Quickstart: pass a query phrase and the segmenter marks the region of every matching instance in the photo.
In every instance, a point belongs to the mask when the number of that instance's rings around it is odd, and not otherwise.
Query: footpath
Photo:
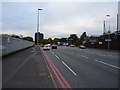
[[[35,46],[12,54],[5,56],[2,59],[2,89],[4,90],[13,89],[17,90],[22,89],[29,90],[27,89],[32,89],[34,90],[35,88],[39,90],[45,88],[47,89],[60,88],[59,83],[58,85],[57,81],[52,73],[45,60],[40,49],[40,47]]]

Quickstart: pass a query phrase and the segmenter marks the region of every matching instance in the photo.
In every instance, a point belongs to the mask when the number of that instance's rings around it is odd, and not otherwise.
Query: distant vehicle
[[[51,45],[47,44],[43,46],[43,50],[50,50],[51,49]]]
[[[75,47],[75,45],[70,45],[70,47]]]
[[[57,45],[52,45],[52,49],[57,49]]]
[[[84,49],[86,49],[86,47],[82,45],[81,44],[79,48]]]
[[[66,45],[66,47],[69,47],[69,45]]]

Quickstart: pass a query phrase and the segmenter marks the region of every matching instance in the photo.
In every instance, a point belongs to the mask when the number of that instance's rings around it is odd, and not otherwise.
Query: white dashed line
[[[87,58],[89,57],[82,55],[81,54],[82,57]]]
[[[97,60],[95,59],[94,61],[104,64],[108,66],[110,66],[114,68],[120,69],[120,67],[115,66],[104,62],[99,60]]]
[[[102,55],[100,56],[106,56],[104,55],[100,54]]]
[[[69,66],[62,61],[63,65],[64,65],[75,75],[77,75]]]
[[[54,54],[54,52],[51,53]]]
[[[61,59],[56,55],[55,55],[57,59]]]

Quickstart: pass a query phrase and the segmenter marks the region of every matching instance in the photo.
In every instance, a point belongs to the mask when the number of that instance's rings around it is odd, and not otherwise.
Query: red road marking
[[[65,87],[63,83],[58,75],[53,67],[45,53],[44,54],[44,55],[49,64],[57,78],[59,82],[62,87],[62,88],[66,88]]]
[[[66,84],[67,88],[70,88],[72,90],[72,88],[64,78],[61,73],[59,71],[53,63],[50,58],[46,54],[42,49],[41,50],[48,63],[49,63],[50,66],[51,67],[60,84],[62,86],[62,88],[65,88],[65,85],[63,83],[64,82]],[[62,82],[61,79],[64,81]],[[57,73],[59,73],[57,74]],[[58,75],[59,74],[59,76]],[[59,77],[59,76],[61,76]],[[62,78],[60,79],[60,78]],[[55,69],[54,68],[55,68]]]
[[[68,83],[64,78],[62,75],[53,63],[50,59],[49,59],[53,66],[60,76],[64,82],[67,86],[68,88],[72,88],[71,87]]]

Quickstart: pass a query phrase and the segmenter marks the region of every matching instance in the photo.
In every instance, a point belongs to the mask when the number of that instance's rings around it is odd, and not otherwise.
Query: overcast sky
[[[19,35],[28,36],[34,37],[34,35],[37,30],[37,10],[38,8],[42,8],[44,10],[40,11],[40,30],[38,30],[42,33],[44,33],[45,38],[56,38],[69,37],[70,34],[77,34],[79,38],[80,36],[83,32],[87,32],[87,35],[101,35],[103,32],[103,22],[105,19],[108,25],[108,18],[107,19],[106,14],[110,14],[110,25],[111,31],[115,31],[116,29],[116,15],[118,12],[118,3],[116,2],[3,2],[2,5],[2,33],[11,34],[15,34]],[[108,28],[108,26],[107,25],[107,30]]]

